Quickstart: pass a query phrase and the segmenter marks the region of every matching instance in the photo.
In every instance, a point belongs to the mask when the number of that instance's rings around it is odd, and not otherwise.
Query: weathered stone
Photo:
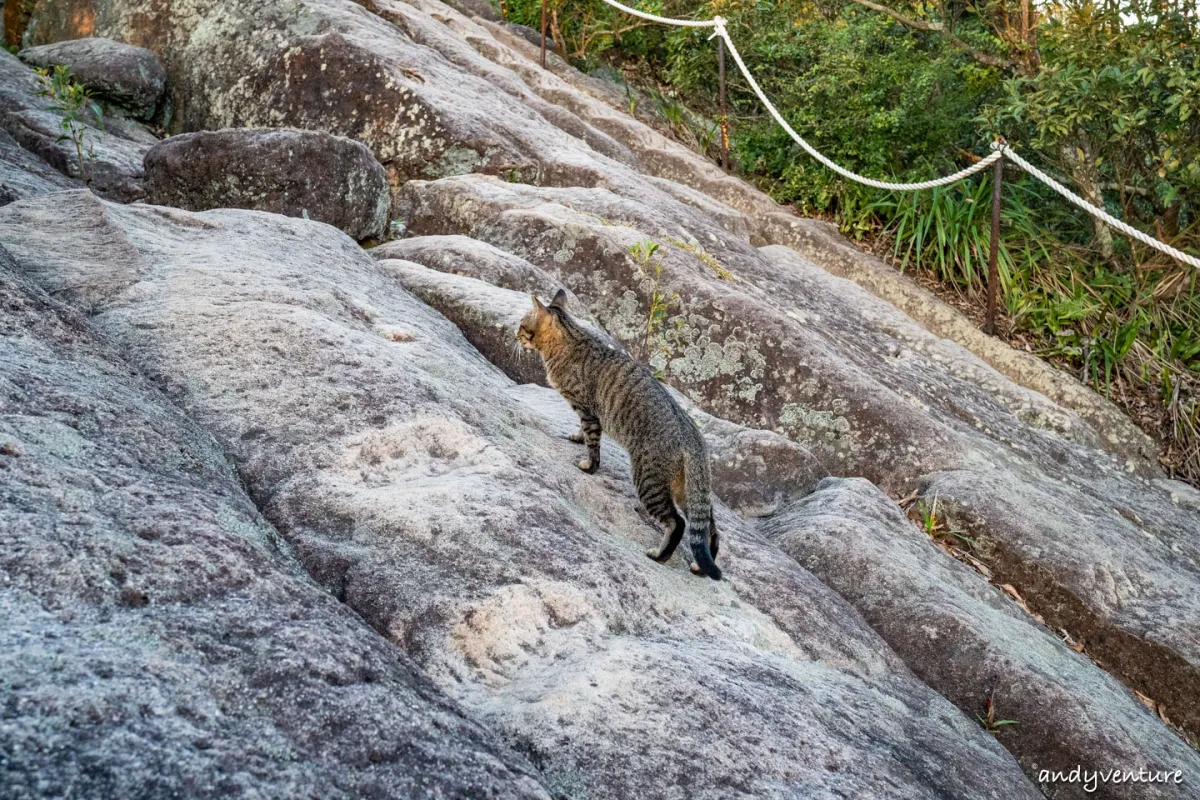
[[[1093,653],[1135,688],[1163,703],[1170,718],[1192,731],[1200,730],[1200,646],[1193,634],[1200,624],[1199,515],[1153,483],[1158,473],[1146,462],[1118,460],[1103,450],[1101,436],[1077,415],[1013,384],[960,346],[933,336],[896,309],[782,247],[754,248],[690,206],[664,202],[649,206],[601,189],[559,189],[502,183],[483,176],[463,176],[434,182],[409,182],[398,203],[412,234],[468,234],[525,259],[571,288],[610,332],[636,352],[644,336],[650,295],[671,298],[668,319],[652,340],[651,360],[674,386],[714,415],[783,434],[805,445],[835,474],[863,474],[898,496],[929,485],[939,475],[962,474],[962,481],[939,480],[936,490],[949,509],[962,500],[977,514],[971,529],[999,560],[993,565],[1052,625],[1086,637]],[[648,240],[660,245],[651,262],[639,263],[632,250]],[[1090,509],[1085,526],[1077,509]]]
[[[0,209],[0,238],[25,270],[52,291],[91,310],[93,323],[224,444],[253,496],[319,582],[409,653],[436,683],[531,756],[552,789],[572,797],[785,797],[841,794],[904,797],[1038,797],[1011,757],[985,732],[918,681],[850,607],[727,509],[717,509],[728,581],[699,581],[680,560],[659,566],[642,553],[659,534],[638,515],[625,461],[607,444],[601,472],[587,476],[574,467],[573,414],[552,390],[514,386],[469,345],[455,327],[406,292],[348,238],[310,222],[246,211],[182,212],[147,206],[114,206],[81,193],[15,203]]]
[[[1184,782],[1100,785],[1094,795],[1081,786],[1043,786],[1050,797],[1183,798],[1192,796],[1200,770],[1200,756],[1164,726],[1131,692],[1016,607],[976,572],[947,557],[908,521],[892,501],[863,479],[828,479],[812,494],[761,524],[760,531],[850,601],[921,677],[968,713],[987,714],[986,701],[994,701],[995,718],[1016,721],[997,730],[997,738],[1019,756],[1030,776],[1044,769],[1069,771],[1079,764],[1092,769],[1145,770],[1160,773],[1182,770]],[[927,499],[939,516],[947,510]]]
[[[661,341],[683,347],[667,376],[711,409],[756,427],[777,428],[809,445],[836,473],[871,475],[892,492],[909,492],[944,474],[979,475],[989,518],[1014,517],[1013,526],[996,525],[1020,560],[1009,581],[1028,598],[1048,574],[1054,587],[1080,594],[1083,612],[1138,639],[1141,654],[1161,654],[1164,641],[1179,658],[1191,658],[1185,639],[1197,626],[1193,546],[1181,532],[1197,529],[1195,510],[1176,500],[1130,425],[1093,393],[1050,379],[1052,368],[976,337],[960,336],[966,346],[1016,381],[1050,392],[1053,400],[1022,390],[941,336],[959,336],[966,323],[939,303],[912,311],[935,335],[785,250],[755,246],[784,240],[843,272],[888,297],[838,245],[804,244],[769,198],[622,113],[623,100],[611,85],[583,77],[552,55],[549,72],[535,67],[536,49],[498,26],[465,16],[434,0],[364,2],[389,22],[335,0],[230,4],[194,0],[165,4],[142,0],[70,0],[45,4],[33,20],[32,39],[68,38],[84,26],[156,49],[182,77],[175,94],[192,115],[189,125],[294,124],[345,133],[355,126],[396,180],[482,170],[514,180],[574,188],[560,191],[479,180],[410,183],[404,199],[410,231],[472,235],[527,260],[554,280],[569,284],[613,333],[633,347],[641,342],[649,296],[661,290],[682,326]],[[1089,508],[1107,499],[1142,521],[1109,526],[1097,540],[1070,528],[1074,503]],[[1175,697],[1165,710],[1186,724],[1196,681],[1177,671],[1179,688],[1135,683],[1147,695]],[[1107,564],[1090,583],[1077,571],[1054,574],[1065,553],[1045,543],[1049,536],[1062,537],[1077,562]],[[633,262],[630,246],[657,241],[662,274]],[[1040,757],[1031,738],[1010,743],[1027,768]],[[1079,615],[1033,605],[1049,622],[1066,626]],[[1148,569],[1132,593],[1106,579]],[[1144,633],[1144,621],[1158,616],[1167,633]],[[105,295],[106,287],[83,281],[79,293]],[[961,485],[946,481],[946,491],[970,499]],[[790,409],[770,397],[791,392]]]
[[[1123,456],[1154,462],[1155,444],[1109,401],[1040,359],[981,333],[966,317],[890,267],[848,242],[827,222],[798,218],[749,185],[723,172],[714,163],[625,114],[629,97],[621,87],[580,72],[558,57],[548,60],[549,72],[536,67],[537,54],[530,43],[512,35],[500,25],[482,20],[468,20],[448,10],[437,0],[411,0],[414,6],[438,17],[488,59],[515,72],[536,95],[569,109],[575,116],[618,140],[635,154],[641,168],[654,172],[661,182],[656,186],[680,199],[684,190],[713,199],[705,209],[728,230],[749,233],[755,245],[779,244],[791,247],[827,270],[858,283],[873,294],[897,306],[940,337],[956,341],[1015,382],[1039,392],[1077,414],[1093,426],[1107,446]],[[630,193],[628,186],[613,180],[611,186],[620,193]]]
[[[514,333],[529,307],[529,292],[552,298],[558,284],[528,262],[462,236],[430,236],[395,241],[369,251],[379,259],[379,266],[411,292],[455,324],[471,344],[515,382],[548,385],[540,358],[516,345]],[[676,399],[689,411],[709,440],[714,486],[722,500],[740,513],[754,517],[772,514],[788,501],[807,495],[829,472],[803,447],[777,434],[747,428],[704,413],[678,394]],[[592,320],[579,301],[568,293],[568,305],[577,318],[604,338],[612,338]],[[441,272],[388,255],[407,255],[445,270]],[[493,277],[490,283],[464,276],[464,272]],[[516,285],[521,292],[500,287]]]
[[[10,113],[0,118],[0,125],[20,146],[43,159],[68,177],[83,180],[98,193],[107,198],[120,202],[133,202],[144,197],[142,159],[150,145],[108,134],[90,125],[85,125],[82,140],[82,166],[76,144],[69,138],[65,138],[61,125],[62,115],[53,111],[28,110]]]
[[[848,599],[924,679],[968,714],[986,714],[985,703],[993,699],[1000,715],[1018,724],[999,728],[998,737],[1020,758],[1028,773],[1035,776],[1043,769],[1070,771],[1077,764],[1160,772],[1183,770],[1187,783],[1100,787],[1102,797],[1187,797],[1193,776],[1200,776],[1200,757],[1162,724],[1125,687],[1062,642],[988,584],[981,576],[950,558],[924,539],[890,499],[864,480],[830,480],[806,498],[827,472],[800,446],[773,433],[749,429],[690,409],[708,438],[712,454],[714,489],[723,501],[745,514],[768,515],[759,530]],[[432,236],[396,241],[372,252],[412,256],[456,273],[443,276],[401,260],[379,262],[417,295],[447,315],[474,344],[494,333],[499,346],[476,346],[515,380],[524,380],[521,351],[511,348],[511,331],[526,309],[525,294],[502,290],[458,275],[470,272],[509,284],[526,285],[532,273],[539,284],[554,280],[521,259],[460,237]],[[1045,787],[1058,797],[1085,796],[1083,787]],[[945,519],[950,510],[944,501],[932,510]],[[937,493],[926,491],[924,502],[932,504]],[[530,382],[545,383],[538,374]]]
[[[6,800],[41,798],[264,797],[550,797],[525,759],[512,753],[419,673],[410,660],[309,579],[242,490],[239,479],[216,443],[97,337],[81,317],[15,273],[12,258],[0,247],[0,698],[0,792]],[[101,244],[95,256],[114,258]]]
[[[456,325],[466,339],[489,361],[498,366],[515,382],[547,385],[544,366],[537,355],[520,347],[514,333],[531,304],[528,295],[490,285],[481,281],[435,271],[416,263],[395,259],[383,259],[378,262],[381,269],[394,278],[410,292]]]
[[[393,241],[370,252],[376,259],[406,258],[442,272],[478,278],[478,282],[440,278],[410,266],[393,272],[410,291],[447,316],[481,352],[515,381],[547,385],[541,361],[510,345],[514,329],[528,308],[526,293],[551,298],[562,286],[544,271],[519,258],[480,241],[461,236],[425,236]],[[712,457],[714,484],[723,501],[744,515],[757,516],[771,514],[788,501],[808,494],[828,473],[812,454],[792,441],[771,432],[746,428],[707,414],[678,393],[675,398],[688,409],[708,439]],[[608,338],[578,298],[567,289],[568,306],[574,316]],[[476,341],[497,330],[496,346],[482,346]],[[512,292],[497,291],[495,287],[516,290]],[[387,269],[395,262],[381,261]]]
[[[540,50],[542,39],[541,32],[525,25],[499,20],[494,20],[482,15],[475,14],[480,18],[497,23],[509,32],[519,37]],[[548,31],[546,39],[547,54],[558,52]],[[459,8],[453,3],[446,3],[457,10],[467,13],[463,8]]]
[[[452,0],[448,5],[464,14],[477,17],[495,22],[500,22],[503,18],[497,9],[490,0]]]
[[[395,240],[370,249],[369,254],[377,260],[400,259],[415,262],[440,272],[474,278],[493,286],[551,299],[557,291],[564,288],[557,279],[518,256],[506,252],[484,242],[461,235],[421,236]],[[585,307],[578,298],[567,294],[572,307],[586,316]]]
[[[162,64],[153,51],[104,38],[95,37],[64,41],[23,49],[19,54],[20,59],[31,66],[47,68],[59,65],[67,65],[75,78],[94,92],[97,98],[122,107],[143,120],[153,117],[166,88],[167,74]]]
[[[1075,412],[1097,432],[1106,447],[1121,456],[1152,463],[1156,461],[1157,445],[1114,405],[1067,373],[1030,354],[1009,346],[1006,342],[982,333],[969,319],[900,272],[849,242],[829,223],[821,220],[803,219],[788,213],[775,212],[757,215],[753,238],[763,244],[785,245],[833,274],[852,280],[871,293],[902,311],[936,336],[956,342],[1017,383],[1039,392],[1056,403]]]
[[[752,517],[765,517],[776,513],[790,502],[809,495],[820,481],[828,476],[828,472],[816,457],[795,442],[772,432],[747,428],[707,414],[681,398],[676,398],[681,400],[704,434],[709,443],[714,490],[725,503],[741,514]]]
[[[50,192],[81,187],[81,183],[63,175],[42,159],[21,148],[6,131],[0,130],[0,206],[13,201]]]
[[[208,0],[187,0],[166,5],[148,0],[60,0],[42,5],[30,23],[28,42],[40,43],[100,34],[147,46],[169,61],[182,130],[250,125],[285,125],[330,131],[366,142],[396,180],[480,171],[548,185],[604,186],[653,206],[665,195],[679,197],[681,186],[647,181],[647,171],[715,199],[708,212],[740,232],[752,231],[756,244],[777,243],[802,247],[814,228],[794,229],[786,220],[795,220],[768,197],[701,156],[624,113],[628,99],[614,84],[585,76],[555,56],[548,71],[538,68],[536,48],[495,23],[463,14],[436,0],[361,0],[361,8],[339,0],[302,0],[296,4],[267,0],[231,4]],[[940,336],[952,336],[1013,380],[1039,390],[1092,423],[1108,446],[1123,456],[1145,461],[1148,441],[1112,405],[1037,359],[969,332],[970,322],[906,280],[880,281],[866,259],[846,260],[840,239],[834,246],[805,251],[808,256],[906,308]],[[253,35],[263,30],[274,31],[271,37]]]
[[[10,47],[19,46],[21,38],[37,0],[9,0],[0,7],[0,11],[2,11],[3,33],[1,44]]]
[[[237,208],[268,211],[289,216],[303,216],[335,226],[358,240],[382,237],[386,232],[391,195],[386,172],[362,143],[320,132],[291,129],[230,129],[177,135],[162,141],[145,153],[147,202],[198,211],[220,208]]]
[[[45,109],[49,107],[49,99],[42,95],[44,87],[37,75],[26,65],[5,49],[0,48],[0,115],[13,111],[19,111],[29,109]]]
[[[160,55],[170,74],[176,112],[172,124],[183,131],[237,127],[293,127],[323,131],[365,142],[395,180],[482,171],[529,180],[593,184],[603,179],[603,164],[592,163],[599,149],[631,159],[626,148],[528,91],[517,79],[492,65],[491,72],[508,90],[522,93],[521,103],[487,79],[468,72],[434,49],[418,46],[407,32],[347,0],[253,0],[233,4],[216,0],[186,0],[165,5],[154,0],[65,0],[41,6],[31,20],[25,40],[32,45],[79,37],[81,29],[147,47]],[[420,15],[420,36],[447,36],[428,15]],[[484,62],[469,46],[458,43],[463,53]]]
[[[73,141],[63,138],[62,113],[53,109],[51,99],[45,95],[45,86],[32,69],[7,52],[0,49],[0,134],[32,155],[34,159],[14,153],[10,164],[4,167],[13,186],[29,184],[25,191],[32,191],[35,186],[46,186],[35,178],[17,177],[16,171],[39,177],[44,174],[43,164],[48,164],[70,180],[58,189],[76,186],[81,177],[80,160]],[[84,146],[84,165],[91,187],[110,199],[128,203],[141,198],[142,155],[157,139],[144,127],[133,121],[110,118],[104,130],[99,129],[95,117],[88,113],[85,117],[82,137]]]

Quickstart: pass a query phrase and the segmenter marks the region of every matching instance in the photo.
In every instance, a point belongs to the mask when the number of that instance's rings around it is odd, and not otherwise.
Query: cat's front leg
[[[588,451],[588,456],[577,463],[578,467],[586,473],[595,473],[600,467],[600,445],[602,430],[598,417],[589,412],[580,411],[581,426],[580,431],[582,443],[586,444]]]

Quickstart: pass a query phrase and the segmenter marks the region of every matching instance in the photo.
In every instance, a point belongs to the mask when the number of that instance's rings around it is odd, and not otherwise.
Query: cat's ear
[[[546,308],[539,299],[535,295],[530,295],[531,299],[532,305],[534,309],[541,313],[546,313]]]
[[[550,307],[565,311],[567,306],[567,295],[564,289],[560,288],[556,293],[550,305]]]

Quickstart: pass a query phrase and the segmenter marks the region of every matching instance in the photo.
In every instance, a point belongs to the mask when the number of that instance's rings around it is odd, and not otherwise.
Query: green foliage
[[[70,140],[76,152],[80,177],[88,185],[91,181],[88,166],[94,159],[94,154],[87,141],[89,136],[88,115],[97,128],[103,129],[101,109],[86,86],[76,80],[68,68],[62,64],[51,69],[36,69],[43,85],[40,95],[50,98],[52,107],[61,114],[60,128],[62,132],[56,141]]]
[[[1196,221],[1200,200],[1200,17],[1168,14],[1137,20],[1135,3],[1123,2],[1096,8],[1090,3],[1065,3],[1058,14],[1038,30],[1042,62],[1036,73],[1014,75],[1005,81],[1003,94],[986,107],[980,119],[990,129],[1017,136],[1037,150],[1041,161],[1055,166],[1079,186],[1099,185],[1110,205],[1125,220],[1186,247],[1200,244],[1196,231],[1185,232]],[[1153,260],[1151,252],[1140,252],[1134,260]]]

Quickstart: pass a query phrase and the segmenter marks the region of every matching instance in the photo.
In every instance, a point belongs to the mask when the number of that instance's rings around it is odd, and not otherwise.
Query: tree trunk
[[[1104,203],[1101,187],[1102,183],[1096,165],[1090,142],[1086,136],[1081,134],[1076,141],[1062,144],[1060,150],[1063,163],[1070,177],[1079,189],[1082,197],[1097,207],[1104,208]],[[1113,235],[1108,225],[1093,216],[1094,240],[1104,260],[1111,260],[1114,253]]]

